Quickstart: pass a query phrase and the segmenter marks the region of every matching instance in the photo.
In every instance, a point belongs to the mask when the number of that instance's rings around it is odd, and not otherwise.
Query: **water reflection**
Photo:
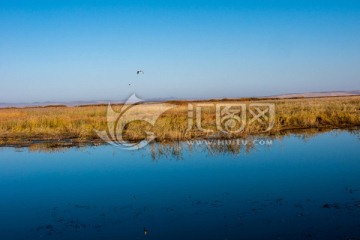
[[[233,155],[248,154],[253,151],[271,148],[274,142],[281,142],[284,138],[291,137],[298,138],[306,142],[320,134],[330,132],[335,137],[339,134],[346,132],[356,137],[360,141],[360,129],[348,130],[310,129],[297,129],[299,130],[284,131],[277,135],[266,135],[250,136],[246,138],[230,139],[198,139],[182,141],[156,142],[152,142],[144,149],[140,149],[140,151],[150,155],[153,160],[161,158],[168,158],[183,159],[183,153],[200,152],[214,156],[215,155],[219,155],[228,154]],[[28,144],[21,146],[16,145],[15,150],[20,151],[28,150],[31,152],[38,152],[51,153],[64,152],[74,148],[79,150],[94,147],[107,145],[103,142],[81,143],[71,142],[40,142]]]
[[[273,140],[272,144],[266,145],[255,144],[249,140],[247,144],[239,140],[231,142],[221,141],[213,144],[180,142],[159,144],[155,143],[139,151],[125,151],[106,145],[97,146],[79,145],[75,147],[40,144],[24,148],[3,148],[0,152],[0,239],[155,239],[160,240],[175,239],[354,239],[360,237],[360,187],[359,132],[334,131],[321,134],[316,132],[277,136],[267,136],[262,139]]]

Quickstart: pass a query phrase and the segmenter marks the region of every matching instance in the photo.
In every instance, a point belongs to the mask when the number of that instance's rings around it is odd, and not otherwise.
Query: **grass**
[[[204,108],[202,114],[202,126],[207,129],[212,129],[213,133],[205,133],[196,129],[188,130],[188,104],[214,103],[274,103],[276,108],[275,126],[265,134],[270,135],[282,134],[286,132],[291,132],[301,129],[347,129],[360,127],[360,96],[348,96],[346,97],[306,98],[290,99],[228,99],[190,102],[184,101],[171,101],[176,107],[162,114],[153,126],[143,121],[136,121],[129,124],[125,127],[124,138],[128,140],[139,140],[145,137],[145,131],[153,131],[157,137],[157,141],[183,140],[205,138],[222,138],[245,137],[251,135],[264,134],[264,125],[257,123],[247,126],[241,133],[226,135],[216,129],[214,108]],[[64,141],[70,139],[75,142],[102,142],[94,130],[107,130],[107,106],[81,106],[77,107],[55,106],[48,107],[0,109],[0,145],[19,144],[36,141]],[[150,114],[159,107],[159,103],[140,105],[139,114]],[[120,112],[122,105],[115,105],[114,110]]]

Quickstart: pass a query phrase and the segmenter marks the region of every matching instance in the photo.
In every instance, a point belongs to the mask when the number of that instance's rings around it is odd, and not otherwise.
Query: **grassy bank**
[[[14,144],[39,140],[54,140],[59,141],[67,139],[71,139],[76,142],[101,142],[94,129],[107,130],[107,106],[85,106],[73,107],[55,106],[49,107],[0,109],[0,145]],[[295,131],[299,129],[310,129],[314,128],[335,129],[353,128],[360,127],[360,96],[346,97],[309,98],[289,99],[252,99],[230,100],[216,100],[197,102],[191,102],[195,105],[203,103],[243,103],[247,104],[254,103],[271,103],[275,104],[276,111],[274,127],[267,134],[274,135],[289,131]],[[208,134],[195,128],[188,132],[188,101],[171,101],[176,107],[162,114],[154,126],[142,121],[136,121],[127,125],[124,132],[124,138],[128,140],[138,140],[145,137],[144,131],[151,131],[155,133],[158,141],[177,140],[183,140],[196,138],[217,137],[223,138],[240,137],[263,133],[265,127],[260,123],[256,122],[248,126],[241,133],[226,135],[216,129],[215,108],[203,108],[201,121],[203,128],[214,130]],[[139,113],[152,111],[159,104],[149,104],[139,107]],[[113,110],[120,111],[122,105],[115,105]]]

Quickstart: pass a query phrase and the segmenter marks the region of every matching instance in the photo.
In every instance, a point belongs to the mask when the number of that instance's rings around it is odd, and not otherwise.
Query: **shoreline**
[[[174,143],[191,141],[208,140],[214,141],[215,140],[226,140],[243,139],[245,140],[249,138],[264,138],[275,139],[284,137],[292,135],[299,135],[314,136],[319,134],[338,131],[341,132],[356,132],[360,133],[360,125],[355,127],[337,128],[322,127],[316,128],[301,128],[285,129],[275,133],[267,134],[252,134],[245,136],[215,138],[217,137],[199,137],[188,139],[164,139],[160,141],[156,139],[152,142],[156,144],[172,144]],[[0,139],[0,148],[26,148],[30,147],[34,145],[43,145],[49,148],[65,148],[108,145],[108,143],[99,138],[95,139],[69,138],[58,139],[48,138],[36,138],[32,139],[25,140],[21,139],[12,139],[8,140]],[[137,142],[135,141],[129,141],[132,142]]]

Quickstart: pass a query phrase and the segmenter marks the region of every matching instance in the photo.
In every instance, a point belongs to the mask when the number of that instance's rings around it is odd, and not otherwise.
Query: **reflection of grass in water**
[[[275,142],[281,141],[286,137],[291,136],[307,141],[321,133],[329,132],[336,134],[343,132],[343,130],[315,129],[305,129],[301,130],[298,130],[294,133],[290,131],[280,133],[276,135],[256,135],[245,138],[229,139],[200,139],[180,141],[151,142],[148,147],[141,149],[149,154],[153,160],[161,159],[162,158],[180,160],[185,159],[184,155],[185,153],[190,154],[197,152],[201,152],[210,156],[223,155],[234,155],[249,154],[260,149],[270,149]],[[20,151],[27,149],[32,152],[44,152],[48,153],[61,152],[65,152],[75,147],[80,151],[85,150],[89,147],[104,145],[106,144],[104,142],[88,143],[52,141],[50,142],[40,142],[36,143],[30,142],[21,145],[17,144],[12,145]],[[357,136],[360,142],[360,130],[346,130],[347,133]],[[260,140],[267,141],[263,144],[254,144],[253,140],[259,141]]]
[[[86,142],[100,140],[93,129],[102,130],[107,129],[106,120],[107,106],[62,107],[64,106],[52,107],[15,109],[0,109],[0,144],[18,143],[40,139],[54,140],[72,139],[79,142]],[[296,99],[262,99],[237,101],[243,103],[274,103],[276,107],[276,116],[274,128],[268,134],[277,134],[298,129],[323,128],[347,128],[360,126],[360,96],[339,97]],[[216,129],[215,120],[215,109],[205,108],[202,114],[202,122],[203,128],[215,130],[215,134],[206,133],[196,130],[186,132],[187,126],[188,102],[180,101],[170,102],[178,106],[161,115],[154,127],[143,121],[138,121],[128,124],[124,133],[125,140],[139,140],[145,137],[144,130],[155,132],[158,141],[195,139],[196,138],[216,137],[225,138],[244,137],[262,132],[265,128],[259,124],[248,125],[241,133],[230,135],[223,135]],[[139,110],[139,114],[150,112],[159,107],[157,104],[146,104]],[[235,103],[235,100],[214,101],[196,102],[197,103]],[[113,110],[120,111],[122,105],[116,105]]]

